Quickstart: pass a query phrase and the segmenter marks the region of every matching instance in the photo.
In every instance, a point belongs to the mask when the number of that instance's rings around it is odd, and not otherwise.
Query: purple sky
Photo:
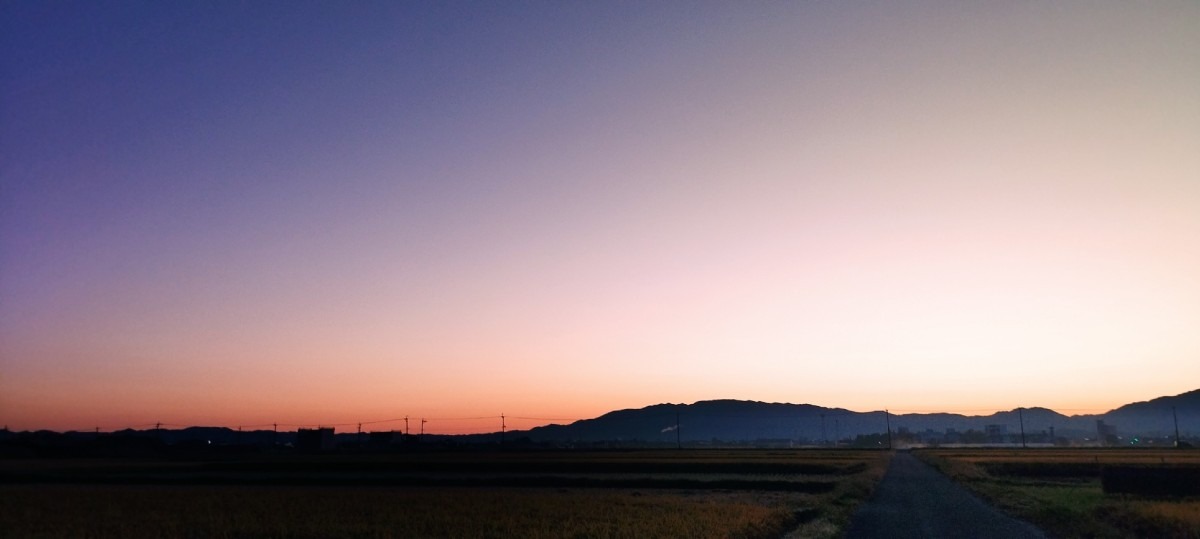
[[[225,424],[352,421],[404,415],[587,417],[617,408],[718,397],[800,402],[857,408],[976,410],[1038,405],[1085,412],[1195,388],[1200,377],[1200,6],[1193,2],[903,3],[554,2],[546,3],[293,2],[17,2],[0,8],[0,421],[18,428],[80,428],[153,422]]]

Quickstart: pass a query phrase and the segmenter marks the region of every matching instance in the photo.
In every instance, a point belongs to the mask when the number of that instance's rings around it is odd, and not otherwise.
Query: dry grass
[[[801,522],[799,526],[786,535],[787,539],[806,538],[830,539],[840,537],[857,508],[870,497],[885,473],[892,456],[891,452],[860,453],[858,457],[865,466],[859,473],[840,479],[833,492],[816,499],[818,509],[814,518]],[[840,458],[846,458],[844,453]]]
[[[1200,537],[1200,499],[1153,500],[1124,495],[1106,495],[1101,488],[1099,473],[1103,465],[1145,465],[1200,466],[1200,452],[1134,449],[1102,450],[1079,449],[1010,451],[1006,450],[955,450],[920,451],[916,454],[946,474],[1007,511],[1036,524],[1055,536],[1068,538],[1145,537]]]
[[[8,486],[0,489],[7,502],[0,510],[0,529],[5,537],[290,537],[708,537],[779,537],[792,525],[792,514],[782,506],[762,505],[755,500],[720,494],[696,495],[600,490],[484,489],[450,489],[410,490],[303,487],[77,486]]]
[[[1035,449],[1021,450],[973,449],[937,449],[923,452],[937,455],[944,458],[974,463],[1020,462],[1043,463],[1104,464],[1167,464],[1200,465],[1200,452],[1169,449]]]
[[[598,454],[401,456],[365,463],[359,457],[341,463],[356,477],[365,470],[386,470],[420,464],[412,461],[476,463],[477,473],[492,474],[511,463],[524,462],[540,478],[545,462],[567,463],[552,466],[562,476],[592,476],[600,487],[630,476],[621,466],[591,468],[594,462],[660,463],[663,473],[645,472],[648,482],[685,475],[696,479],[697,488],[536,488],[429,486],[339,486],[302,483],[253,485],[180,483],[174,484],[55,484],[37,483],[0,485],[0,537],[229,537],[309,538],[314,537],[781,537],[837,537],[855,508],[867,498],[886,468],[887,454],[879,452],[777,452],[695,451]],[[732,490],[705,488],[703,482],[716,478],[745,477],[748,485],[761,476],[732,474],[740,465],[755,470],[755,463],[774,463],[826,472],[815,476],[790,475],[787,479],[829,481],[834,488],[827,492]],[[131,479],[159,473],[162,463],[92,464],[66,463],[65,469],[43,463],[29,467],[57,480],[78,469],[84,478],[98,468]],[[294,461],[297,477],[338,472],[337,458],[321,462],[310,460]],[[166,463],[174,474],[189,467]],[[10,461],[2,467],[11,470],[22,467]]]
[[[1144,536],[1200,537],[1200,500],[1180,501],[1161,501],[1127,500],[1125,502],[1109,508],[1109,518],[1117,518],[1127,522],[1127,527]]]

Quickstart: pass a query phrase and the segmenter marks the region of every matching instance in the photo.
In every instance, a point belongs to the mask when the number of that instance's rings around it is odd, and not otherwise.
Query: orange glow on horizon
[[[401,417],[428,418],[427,432],[487,432],[536,426],[551,418],[592,418],[616,409],[716,399],[803,403],[857,410],[988,412],[1038,406],[1078,415],[1196,389],[1200,365],[1200,2],[1136,5],[1065,2],[932,4],[710,3],[679,9],[661,2],[506,4],[499,11],[454,3],[296,6],[283,26],[270,5],[248,11],[218,2],[211,20],[197,21],[186,7],[49,10],[34,2],[11,6],[21,29],[0,42],[5,63],[0,149],[0,423],[18,429],[106,429],[137,425],[331,425],[393,429]],[[247,32],[173,33],[156,30],[223,18]]]

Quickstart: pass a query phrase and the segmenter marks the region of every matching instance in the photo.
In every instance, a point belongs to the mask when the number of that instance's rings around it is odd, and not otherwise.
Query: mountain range
[[[885,433],[890,427],[893,432],[920,433],[930,431],[944,434],[948,429],[960,433],[971,431],[987,432],[989,428],[1007,433],[1053,433],[1052,437],[1072,439],[1098,438],[1097,421],[1102,421],[1120,435],[1153,437],[1174,436],[1176,417],[1180,434],[1189,437],[1200,435],[1200,393],[1200,389],[1181,394],[1128,404],[1102,414],[1068,416],[1042,407],[1014,409],[983,416],[972,416],[950,413],[889,414],[884,411],[856,412],[840,408],[827,408],[813,405],[732,400],[714,400],[685,404],[659,404],[637,409],[620,410],[566,425],[549,425],[511,434],[525,436],[535,442],[599,442],[603,441],[698,442],[713,440],[794,440],[821,442]]]
[[[1021,431],[1040,442],[1087,441],[1101,437],[1096,423],[1103,422],[1115,439],[1126,440],[1137,438],[1173,440],[1176,424],[1182,439],[1200,439],[1200,389],[1128,404],[1104,413],[1068,416],[1042,407],[1022,408],[980,416],[945,413],[891,414],[881,410],[862,412],[804,404],[778,403],[738,400],[711,400],[685,404],[658,404],[636,409],[624,409],[567,424],[553,424],[522,431],[465,435],[426,435],[418,441],[433,443],[471,444],[506,441],[554,445],[601,444],[656,445],[748,442],[780,444],[822,444],[839,440],[863,442],[862,437],[880,437],[889,430],[897,435],[948,441],[973,432],[977,442],[981,433],[998,433],[1008,443]],[[0,442],[24,435],[102,441],[107,438],[133,438],[150,437],[170,445],[185,443],[255,446],[296,443],[296,432],[260,430],[242,432],[224,427],[192,427],[154,431],[126,430],[112,433],[70,432],[61,435],[44,431],[29,433],[0,432]],[[382,439],[377,435],[338,432],[336,438],[339,444],[377,444]],[[381,443],[394,444],[403,442],[406,438],[397,434]]]

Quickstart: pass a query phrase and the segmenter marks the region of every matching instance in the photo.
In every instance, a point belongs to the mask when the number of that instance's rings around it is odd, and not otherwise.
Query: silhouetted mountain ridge
[[[958,438],[978,442],[980,433],[991,433],[988,439],[1010,441],[1020,431],[1044,442],[1064,438],[1077,441],[1096,440],[1099,420],[1115,428],[1119,437],[1172,437],[1177,419],[1179,432],[1184,439],[1200,437],[1200,389],[1125,405],[1101,414],[1068,416],[1041,406],[1002,411],[984,416],[943,413],[885,414],[884,410],[862,412],[804,404],[725,399],[700,401],[691,404],[661,403],[639,408],[623,409],[564,425],[553,424],[522,431],[465,435],[384,436],[374,439],[366,433],[337,432],[338,445],[377,446],[403,443],[470,444],[493,444],[505,440],[557,445],[600,443],[643,445],[701,444],[712,442],[760,442],[770,444],[815,444],[873,436],[868,445],[880,443],[889,426],[893,433],[926,437],[937,432],[945,442]],[[21,433],[0,430],[0,442],[17,438],[28,441],[57,439],[65,443],[82,443],[103,446],[151,438],[157,443],[170,445],[253,446],[291,445],[297,440],[295,431],[251,430],[241,431],[224,427],[197,426],[180,429],[125,430],[109,433],[78,431],[59,433],[44,431]],[[977,433],[973,437],[958,435],[971,432]]]
[[[1186,393],[1126,405],[1105,413],[1069,416],[1044,407],[1031,407],[998,412],[984,416],[943,413],[886,414],[882,411],[856,412],[840,408],[829,408],[813,405],[726,399],[701,401],[690,404],[661,403],[642,408],[613,411],[596,418],[578,421],[567,425],[548,425],[519,433],[536,442],[574,442],[635,441],[665,444],[676,442],[791,440],[814,443],[887,432],[889,421],[892,432],[988,432],[1042,434],[1046,437],[1096,438],[1098,421],[1114,426],[1119,434],[1165,436],[1174,432],[1173,406],[1176,413],[1181,434],[1192,437],[1200,432],[1200,389]]]

